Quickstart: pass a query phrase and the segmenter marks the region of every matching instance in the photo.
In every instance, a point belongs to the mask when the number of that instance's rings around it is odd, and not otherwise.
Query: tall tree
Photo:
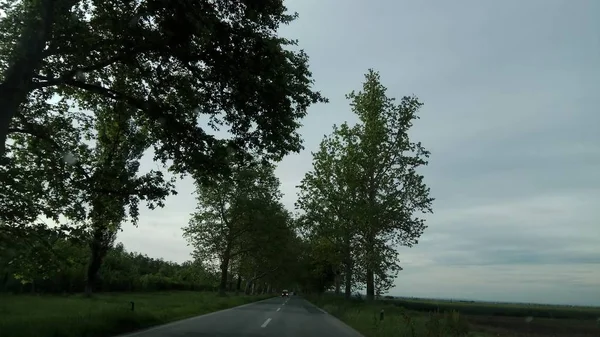
[[[89,101],[95,101],[96,113],[94,126],[95,140],[93,171],[91,176],[93,183],[86,197],[89,207],[88,219],[90,248],[91,254],[87,272],[86,293],[91,294],[94,285],[103,260],[116,238],[117,232],[123,221],[129,217],[136,225],[138,219],[139,205],[140,199],[149,201],[149,207],[163,206],[164,199],[170,194],[174,192],[172,182],[165,182],[161,171],[153,171],[141,176],[138,175],[141,159],[145,151],[150,147],[150,143],[147,130],[139,127],[133,122],[132,109],[121,101],[112,102],[104,99],[94,100],[92,96]],[[116,81],[120,85],[125,85],[125,79],[121,78]]]
[[[359,288],[366,284],[367,298],[372,299],[390,288],[397,273],[401,269],[398,263],[398,254],[395,248],[399,245],[411,246],[417,243],[426,226],[420,214],[430,212],[433,200],[418,168],[427,164],[429,153],[420,143],[411,141],[408,135],[421,104],[416,97],[403,97],[400,104],[396,105],[393,98],[386,97],[386,89],[380,82],[380,75],[369,69],[362,91],[350,93],[347,98],[351,100],[352,111],[358,116],[359,122],[352,126],[347,123],[334,127],[332,134],[325,137],[318,151],[313,154],[313,170],[307,173],[300,186],[298,206],[305,214],[310,232],[317,237],[328,239],[343,255],[346,296],[350,296],[352,287]]]
[[[134,123],[134,110],[124,103],[89,94],[86,99],[88,112],[74,110],[65,98],[51,101],[52,91],[44,89],[31,96],[28,103],[29,109],[21,111],[17,117],[18,125],[10,129],[14,133],[6,159],[11,160],[11,165],[3,166],[7,174],[0,178],[7,188],[6,193],[1,195],[0,204],[9,212],[3,213],[4,227],[16,231],[27,231],[41,214],[54,221],[68,224],[66,228],[78,230],[77,237],[83,237],[89,243],[91,252],[87,275],[87,293],[91,292],[103,258],[113,242],[122,221],[129,219],[137,223],[140,201],[146,201],[149,207],[162,207],[165,197],[174,192],[172,182],[165,181],[162,172],[152,170],[145,174],[139,174],[140,158],[152,144],[148,130]],[[127,78],[121,77],[115,80],[116,86],[125,86]],[[24,174],[31,174],[26,181]]]
[[[357,210],[358,174],[352,161],[356,159],[350,156],[354,153],[348,149],[356,144],[356,138],[349,127],[345,123],[340,127],[334,126],[334,132],[323,139],[317,152],[313,154],[313,169],[306,173],[299,187],[299,193],[296,207],[304,212],[303,217],[304,229],[312,235],[329,241],[327,256],[335,267],[337,274],[343,274],[338,266],[343,264],[343,271],[346,297],[350,298],[353,285],[353,271],[355,264],[352,252],[355,248],[358,222],[356,214]]]
[[[368,300],[375,297],[375,278],[377,273],[380,280],[392,278],[398,269],[397,254],[393,248],[398,245],[411,246],[417,243],[426,226],[419,214],[431,212],[433,199],[429,195],[430,190],[426,185],[423,177],[417,170],[428,163],[429,152],[418,142],[411,141],[408,134],[414,120],[418,119],[417,112],[422,105],[416,97],[403,97],[399,105],[394,103],[395,99],[386,96],[387,89],[381,84],[379,73],[369,69],[361,92],[352,92],[347,96],[351,101],[351,109],[358,117],[360,122],[354,128],[359,140],[358,146],[348,147],[354,160],[350,162],[360,174],[358,212],[365,273]]]

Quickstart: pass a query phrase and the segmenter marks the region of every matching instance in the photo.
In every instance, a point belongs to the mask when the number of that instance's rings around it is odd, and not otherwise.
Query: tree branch
[[[139,190],[135,189],[126,189],[116,190],[99,187],[92,187],[92,184],[89,183],[93,181],[92,177],[89,174],[83,167],[80,162],[76,162],[75,164],[78,169],[88,183],[90,189],[90,191],[100,193],[111,195],[128,196],[139,194]],[[52,147],[59,152],[63,152],[63,150],[58,143],[55,142],[49,134],[39,129],[33,124],[23,124],[30,127],[26,129],[22,128],[9,128],[9,133],[20,133],[27,134],[46,141],[49,142]]]
[[[273,272],[277,271],[280,267],[281,266],[277,266],[272,269],[266,271],[260,274],[255,276],[246,282],[251,283]]]

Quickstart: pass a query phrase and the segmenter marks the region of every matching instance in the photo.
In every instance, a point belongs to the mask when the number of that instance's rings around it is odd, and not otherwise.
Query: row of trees
[[[404,97],[399,104],[387,96],[378,73],[369,69],[362,91],[349,94],[352,109],[360,121],[354,125],[344,123],[323,139],[318,151],[314,153],[313,168],[302,181],[297,206],[300,215],[292,216],[280,202],[279,182],[274,175],[272,166],[258,161],[241,162],[232,157],[230,164],[233,174],[229,176],[217,176],[209,182],[198,182],[198,208],[184,234],[193,246],[195,258],[206,262],[211,261],[221,275],[220,290],[225,291],[229,274],[233,273],[248,280],[248,285],[258,277],[276,288],[293,282],[304,290],[321,292],[331,287],[340,294],[343,283],[345,296],[350,297],[353,292],[366,288],[367,298],[372,299],[390,289],[399,270],[397,247],[415,245],[426,227],[420,215],[431,211],[432,199],[421,175],[417,171],[420,166],[426,165],[429,152],[419,143],[412,142],[407,136],[421,104],[416,97]]]
[[[274,165],[287,154],[304,148],[297,130],[310,105],[327,100],[314,90],[306,54],[293,50],[297,42],[276,36],[277,28],[294,20],[280,0],[256,1],[137,0],[133,1],[61,0],[5,0],[0,2],[0,68],[4,72],[0,82],[0,270],[3,290],[61,292],[106,290],[199,289],[216,287],[221,293],[231,290],[251,292],[297,287],[305,291],[321,292],[333,286],[339,291],[343,280],[346,296],[365,285],[370,298],[388,289],[398,269],[396,245],[414,245],[426,226],[415,214],[430,211],[431,197],[416,168],[426,164],[428,152],[408,139],[408,131],[421,104],[413,97],[404,97],[398,106],[387,96],[377,74],[370,70],[362,92],[348,95],[360,122],[353,126],[344,123],[324,139],[314,158],[314,167],[301,183],[297,214],[292,214],[281,202],[280,184],[274,173]],[[151,209],[162,207],[168,196],[176,193],[172,180],[165,178],[163,171],[194,177],[199,205],[183,233],[194,249],[193,262],[177,265],[129,253],[114,243],[124,222],[137,223],[141,202]],[[151,150],[159,169],[143,172],[140,168],[140,158]],[[217,138],[204,128],[229,131],[231,138]],[[199,124],[200,117],[208,118],[208,127]]]
[[[164,168],[177,175],[192,175],[202,182],[218,174],[230,175],[229,158],[259,158],[263,161],[276,161],[288,153],[302,150],[302,140],[296,130],[309,105],[326,100],[313,88],[307,55],[301,51],[292,51],[296,41],[277,37],[277,28],[296,19],[279,0],[255,1],[138,0],[128,1],[66,0],[2,0],[0,4],[0,169],[0,246],[4,252],[27,252],[27,243],[19,238],[39,238],[39,247],[49,248],[48,237],[37,234],[55,229],[44,224],[45,219],[60,224],[57,234],[85,243],[87,250],[75,250],[86,255],[85,289],[89,295],[99,283],[98,275],[122,224],[128,221],[137,224],[140,203],[145,202],[151,209],[162,207],[167,197],[175,193],[172,181],[164,177]],[[140,158],[151,150],[160,169],[145,172],[140,171]],[[207,127],[229,131],[231,138],[221,140],[208,132]],[[198,124],[202,117],[210,119],[209,126]],[[6,255],[0,260],[16,263]]]

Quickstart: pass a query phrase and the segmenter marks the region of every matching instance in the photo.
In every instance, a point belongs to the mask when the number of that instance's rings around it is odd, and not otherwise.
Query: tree
[[[93,183],[84,201],[89,205],[88,219],[89,233],[88,240],[91,252],[88,268],[86,294],[91,294],[94,285],[103,260],[116,238],[117,232],[122,222],[129,217],[137,225],[140,200],[147,200],[149,208],[162,207],[167,196],[176,193],[173,189],[173,184],[164,180],[162,172],[153,170],[143,176],[138,176],[140,160],[150,145],[148,134],[146,129],[138,127],[132,120],[132,109],[122,102],[111,102],[101,98],[96,103],[97,109],[94,127],[96,135],[96,145],[92,156],[95,160],[92,178]],[[123,78],[116,82],[123,85]]]
[[[398,105],[394,104],[394,99],[386,96],[386,88],[381,84],[379,74],[370,69],[365,76],[362,92],[351,92],[347,97],[351,100],[351,109],[358,115],[360,122],[353,128],[359,139],[358,146],[347,146],[353,160],[345,163],[352,163],[352,172],[359,172],[360,181],[358,190],[359,202],[356,213],[359,217],[361,244],[364,255],[364,265],[366,277],[367,298],[373,299],[375,295],[375,274],[382,280],[395,276],[386,272],[399,270],[394,246],[398,245],[411,246],[418,243],[418,239],[426,228],[425,220],[419,217],[420,213],[432,212],[432,200],[422,175],[417,172],[418,168],[427,164],[429,153],[419,142],[412,142],[409,138],[408,132],[417,116],[418,110],[422,105],[416,97],[404,97]]]
[[[327,256],[323,254],[322,248],[328,246],[328,241],[316,238],[306,239],[301,240],[301,252],[298,256],[298,272],[295,274],[297,283],[299,284],[301,291],[308,293],[314,293],[321,294],[335,284],[335,271],[336,267]]]
[[[348,94],[353,112],[357,114],[360,122],[352,126],[347,123],[334,127],[332,134],[324,138],[318,151],[313,154],[313,170],[307,173],[300,186],[297,207],[303,211],[307,230],[314,238],[327,240],[340,254],[344,269],[346,296],[350,296],[353,287],[359,289],[366,284],[367,298],[372,299],[390,288],[397,273],[401,269],[398,263],[398,254],[395,249],[398,245],[411,246],[417,243],[426,226],[424,220],[417,216],[421,213],[432,212],[431,205],[433,200],[418,168],[427,164],[429,153],[420,143],[411,142],[407,134],[414,120],[418,118],[416,114],[422,104],[414,97],[404,97],[399,105],[394,105],[394,99],[386,97],[386,89],[380,82],[379,74],[369,69],[361,92]],[[331,257],[337,254],[327,253]]]
[[[249,293],[252,286],[260,280],[270,280],[269,285],[282,280],[276,276],[284,275],[289,269],[289,264],[293,253],[292,246],[294,237],[290,226],[291,218],[290,214],[278,200],[258,199],[254,199],[254,206],[248,205],[256,211],[252,217],[252,222],[251,226],[260,226],[264,229],[248,237],[248,241],[243,243],[243,247],[255,247],[246,253],[240,263],[243,264],[247,272],[246,293]]]
[[[350,156],[351,152],[347,148],[355,145],[356,138],[345,123],[339,129],[336,125],[332,134],[324,138],[317,152],[313,154],[313,169],[306,173],[299,187],[299,193],[296,207],[304,212],[302,223],[305,231],[310,235],[330,241],[327,245],[320,245],[328,248],[324,257],[328,257],[337,274],[342,274],[339,266],[343,265],[343,270],[346,298],[350,298],[353,285],[353,270],[355,266],[353,251],[357,243],[356,238],[358,225],[356,212],[358,173],[351,161],[355,159]]]
[[[91,248],[87,276],[87,294],[91,293],[104,257],[115,239],[122,222],[127,219],[137,224],[139,203],[144,200],[150,208],[162,207],[165,197],[174,192],[172,182],[165,181],[162,172],[153,170],[143,175],[138,174],[141,156],[151,145],[148,130],[134,123],[132,109],[124,103],[90,95],[87,99],[92,110],[88,113],[73,111],[64,98],[55,103],[48,102],[51,92],[47,90],[39,90],[38,94],[46,98],[32,97],[28,110],[21,111],[17,118],[21,127],[11,129],[15,132],[6,158],[13,162],[7,170],[11,174],[3,177],[9,189],[0,201],[8,209],[16,209],[3,220],[14,230],[26,231],[40,213],[58,223],[60,214],[68,220],[70,229],[84,230],[78,236],[84,236]],[[115,86],[124,86],[126,80],[122,77],[115,80]],[[70,162],[62,160],[65,153],[73,157]],[[55,131],[53,138],[46,132],[48,128]],[[24,173],[33,174],[28,180],[24,180]],[[29,204],[28,208],[18,207]]]
[[[225,148],[241,152],[252,151],[276,160],[291,151],[300,151],[302,141],[296,130],[309,105],[326,100],[317,92],[313,91],[307,56],[303,51],[290,51],[288,47],[296,45],[296,41],[277,37],[276,32],[279,26],[293,21],[298,15],[288,13],[280,0],[271,0],[258,3],[251,1],[142,0],[125,2],[86,0],[12,0],[5,3],[6,16],[0,20],[0,54],[9,55],[0,62],[6,74],[0,84],[1,121],[0,136],[2,155],[9,128],[20,128],[19,113],[28,108],[28,98],[41,89],[71,100],[79,108],[90,108],[90,95],[126,104],[133,111],[136,124],[147,128],[155,148],[156,160],[173,160],[172,169],[177,172],[199,172],[206,174],[228,170]],[[211,128],[228,127],[233,137],[229,142],[218,142],[198,124],[198,117],[209,116]],[[117,74],[128,79],[124,86],[117,87],[115,80]],[[57,130],[35,125],[52,137]]]
[[[197,182],[198,210],[193,214],[188,226],[184,228],[184,235],[194,248],[194,257],[202,261],[212,262],[217,261],[221,276],[219,291],[224,294],[227,286],[230,263],[233,259],[245,256],[250,252],[268,247],[270,235],[274,234],[277,227],[271,222],[273,216],[277,216],[276,204],[281,196],[279,190],[279,180],[275,177],[273,167],[267,163],[247,162],[232,162],[233,175],[229,176],[223,175],[213,178],[211,182],[206,180]]]

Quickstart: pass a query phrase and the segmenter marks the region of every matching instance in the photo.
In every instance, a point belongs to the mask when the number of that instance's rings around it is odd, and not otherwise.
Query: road
[[[328,314],[300,297],[292,296],[288,298],[273,298],[175,322],[134,333],[120,336],[121,337],[304,337],[308,336],[315,337],[362,337],[362,335],[334,317]]]

